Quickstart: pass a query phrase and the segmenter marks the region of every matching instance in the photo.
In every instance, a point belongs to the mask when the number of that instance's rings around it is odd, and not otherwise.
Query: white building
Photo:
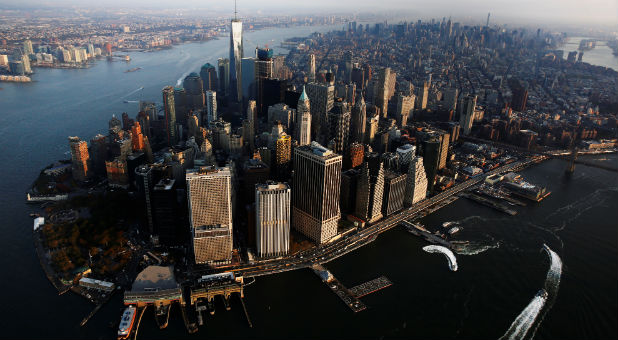
[[[290,188],[286,183],[268,182],[269,183],[256,185],[256,240],[258,256],[263,257],[278,256],[287,254],[289,250],[291,211],[291,192]]]
[[[412,159],[410,163],[407,179],[406,192],[404,201],[407,205],[411,205],[416,203],[426,198],[427,188],[428,183],[422,157],[417,156]]]

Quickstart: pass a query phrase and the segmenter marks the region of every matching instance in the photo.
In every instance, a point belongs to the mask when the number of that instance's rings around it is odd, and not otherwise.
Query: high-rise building
[[[204,107],[204,98],[203,81],[197,73],[193,72],[184,78],[183,85],[186,95],[186,105],[188,109],[198,110]]]
[[[152,167],[148,165],[139,165],[135,170],[136,182],[136,186],[141,197],[144,201],[147,221],[148,229],[151,234],[154,232],[153,211],[152,206],[153,176],[152,171]]]
[[[210,127],[213,122],[217,120],[217,106],[216,93],[217,92],[213,91],[208,90],[210,91],[206,91],[205,95],[206,99],[206,121],[209,127]]]
[[[35,53],[34,52],[32,42],[30,39],[26,39],[23,43],[23,51],[24,55],[28,56]]]
[[[456,110],[457,106],[458,89],[456,88],[449,88],[444,91],[443,99],[444,107],[447,110]]]
[[[72,168],[72,173],[73,177],[76,181],[81,182],[86,181],[90,177],[89,160],[90,158],[87,144],[85,141],[81,141],[79,137],[68,137],[71,152]]]
[[[394,117],[396,119],[398,126],[403,127],[407,125],[408,118],[412,115],[414,109],[414,105],[415,97],[413,96],[405,96],[401,94],[397,96],[396,111]]]
[[[256,58],[254,66],[254,75],[256,86],[256,99],[259,115],[263,116],[268,108],[265,104],[265,80],[273,77],[273,71],[272,50],[267,48],[262,49],[256,48]]]
[[[219,89],[223,97],[229,96],[230,86],[230,60],[226,58],[218,58],[218,71]]]
[[[520,85],[520,86],[513,89],[512,94],[511,106],[513,110],[518,111],[520,112],[525,111],[528,96],[528,92],[525,88]]]
[[[427,191],[432,194],[433,188],[435,182],[440,160],[441,144],[439,137],[432,137],[428,139],[421,142],[422,148],[421,148],[427,180]]]
[[[346,154],[344,165],[346,169],[354,168],[362,164],[364,159],[364,146],[361,144],[356,142],[351,144],[347,153]]]
[[[382,218],[382,210],[384,182],[384,168],[378,154],[369,154],[368,161],[364,163],[360,169],[360,173],[357,182],[356,200],[355,211],[355,216],[369,223],[372,223]]]
[[[131,133],[132,147],[133,151],[143,151],[145,146],[144,143],[144,137],[142,133],[141,127],[139,122],[135,122],[131,128]]]
[[[215,91],[219,90],[217,72],[216,67],[209,63],[206,63],[201,67],[200,72],[200,78],[202,79],[203,87],[203,91]]]
[[[281,256],[287,254],[289,250],[291,213],[291,190],[286,183],[269,182],[263,184],[259,184],[255,186],[256,218],[256,234],[257,252],[258,256],[263,257]]]
[[[422,157],[417,156],[411,160],[407,177],[405,197],[404,200],[405,204],[410,205],[414,204],[426,198],[427,190],[427,178],[424,166]]]
[[[408,144],[406,144],[399,147],[396,150],[396,152],[399,156],[399,170],[404,173],[407,173],[409,168],[410,162],[415,155],[416,151],[416,147],[412,145]]]
[[[98,134],[90,140],[90,152],[92,168],[94,172],[98,177],[102,177],[106,175],[106,169],[105,162],[107,158],[108,154],[107,137],[101,134]]]
[[[230,49],[229,53],[230,67],[230,99],[234,102],[239,102],[243,99],[242,86],[242,69],[243,47],[243,42],[242,21],[235,16],[231,21],[230,32]]]
[[[129,188],[129,180],[128,169],[127,165],[126,158],[121,157],[117,157],[112,160],[105,161],[108,183],[108,185],[114,187]]]
[[[242,99],[245,101],[252,99],[256,99],[256,89],[255,64],[257,59],[253,57],[244,57],[241,62],[242,68],[242,89],[244,98]]]
[[[468,95],[461,99],[461,103],[458,106],[460,125],[463,131],[464,135],[468,135],[471,131],[472,126],[474,119],[474,113],[476,105],[477,97],[476,95]]]
[[[332,148],[334,152],[341,154],[348,148],[349,138],[351,112],[350,107],[346,102],[338,102],[328,114],[328,130],[329,134],[327,139],[330,146],[332,143]]]
[[[284,132],[278,138],[275,143],[275,169],[277,178],[282,179],[287,179],[289,176],[291,161],[291,137]]]
[[[334,86],[329,84],[309,83],[306,87],[307,94],[310,100],[311,106],[311,113],[312,121],[311,126],[312,128],[311,135],[314,140],[319,140],[321,139],[319,135],[323,128],[326,127],[327,119],[327,113],[330,112],[334,105]]]
[[[296,134],[296,138],[299,145],[306,145],[310,144],[311,140],[311,123],[310,102],[309,98],[306,93],[304,86],[303,91],[298,101],[296,112],[296,126],[295,130]]]
[[[341,177],[340,202],[341,214],[351,214],[355,213],[356,201],[357,181],[359,176],[360,169],[356,168],[357,169],[350,169],[343,171]]]
[[[418,87],[418,93],[416,97],[417,102],[415,106],[420,110],[422,110],[426,109],[428,100],[428,94],[429,86],[428,82],[424,81],[422,87]]]
[[[163,105],[165,116],[165,127],[168,146],[174,146],[177,142],[176,123],[176,114],[174,96],[174,88],[171,86],[167,86],[162,89],[163,101]]]
[[[363,143],[365,140],[366,116],[366,105],[364,100],[362,94],[359,94],[357,98],[356,102],[352,108],[351,113],[350,139],[352,142]]]
[[[308,82],[315,82],[316,80],[316,65],[315,54],[309,54],[308,56],[307,69],[308,78]]]
[[[365,139],[365,143],[370,145],[374,144],[375,137],[377,133],[379,125],[379,115],[372,115],[370,119],[367,121],[366,128]]]
[[[283,103],[279,103],[268,107],[267,114],[268,112],[268,121],[267,119],[268,126],[272,126],[276,121],[280,121],[286,131],[291,132],[294,128],[294,122],[295,114],[294,110],[289,107]]]
[[[375,105],[379,107],[382,117],[386,119],[388,107],[388,102],[394,93],[395,86],[396,82],[396,73],[392,72],[390,68],[387,67],[379,70],[377,80],[377,87],[375,87],[376,94],[375,92],[374,99]]]
[[[402,209],[403,207],[406,188],[406,182],[407,176],[406,174],[402,174],[388,170],[386,170],[384,176],[384,187],[382,209],[382,213],[384,217],[388,216]]]
[[[186,176],[190,223],[193,249],[196,263],[201,264],[229,263],[231,261],[233,244],[232,205],[231,198],[232,194],[231,177],[231,172],[229,168],[203,167],[198,170],[187,171]]]
[[[293,212],[293,225],[297,230],[317,243],[321,244],[329,240],[337,234],[337,227],[340,216],[339,206],[342,157],[313,141],[310,145],[300,146],[294,150],[294,170],[292,200]]]
[[[160,243],[167,245],[172,245],[176,242],[179,231],[180,208],[178,202],[176,189],[177,185],[175,179],[162,178],[152,189],[152,211],[153,235],[157,236]]]

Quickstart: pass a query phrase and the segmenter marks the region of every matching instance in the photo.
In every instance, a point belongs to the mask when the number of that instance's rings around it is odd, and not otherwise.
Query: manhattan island
[[[159,326],[166,327],[170,303],[180,302],[188,331],[194,332],[203,321],[203,311],[214,313],[213,298],[221,294],[227,307],[231,293],[242,293],[247,278],[311,266],[354,311],[363,310],[354,289],[345,288],[320,266],[375,239],[378,234],[402,223],[429,239],[456,248],[443,233],[426,232],[407,223],[455,199],[461,193],[484,182],[493,187],[465,194],[506,212],[505,202],[539,201],[548,193],[509,174],[551,156],[568,157],[567,171],[573,171],[576,148],[612,150],[615,145],[616,118],[607,111],[616,88],[615,71],[563,58],[551,42],[560,38],[539,31],[526,35],[488,26],[464,26],[444,20],[427,23],[361,26],[351,22],[347,30],[290,42],[295,47],[287,57],[274,56],[268,48],[257,48],[254,57],[243,57],[242,21],[231,21],[230,56],[185,77],[182,87],[164,87],[161,111],[155,103],[142,102],[135,121],[126,114],[110,120],[108,136],[97,135],[89,143],[70,136],[71,161],[45,169],[30,200],[71,199],[48,208],[49,224],[37,225],[36,238],[51,256],[50,277],[60,290],[71,288],[101,304],[117,286],[123,287],[129,322],[120,324],[119,337],[137,336],[139,317],[148,306],[155,308]],[[87,239],[79,233],[84,223],[61,235],[67,224],[81,220],[93,220],[106,215],[107,239]],[[593,97],[582,102],[582,94],[590,94],[585,84],[572,78],[597,75]],[[164,277],[153,285],[152,276]],[[534,61],[520,55],[529,52]]]

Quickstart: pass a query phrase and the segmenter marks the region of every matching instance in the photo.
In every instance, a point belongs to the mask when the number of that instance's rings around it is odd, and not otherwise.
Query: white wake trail
[[[546,309],[541,315],[550,293],[554,299],[557,294],[562,271],[562,260],[558,255],[545,244],[543,244],[543,249],[548,255],[550,259],[550,266],[544,283],[545,288],[540,290],[531,301],[524,310],[520,313],[500,340],[523,340],[538,320],[537,324],[530,336],[531,339],[547,311]]]

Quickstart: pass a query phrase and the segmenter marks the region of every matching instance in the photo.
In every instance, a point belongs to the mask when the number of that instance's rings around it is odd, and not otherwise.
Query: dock
[[[403,220],[401,225],[405,226],[408,231],[409,232],[417,236],[423,237],[427,241],[432,244],[436,244],[441,245],[450,249],[452,248],[452,244],[444,239],[438,236],[433,234],[421,226],[412,222]]]
[[[512,216],[516,215],[518,211],[511,209],[504,205],[491,200],[473,193],[466,192],[462,192],[458,195],[472,200],[483,205],[493,208],[504,213],[506,213]]]
[[[351,288],[350,291],[353,294],[358,298],[363,297],[380,290],[388,287],[392,285],[392,283],[389,279],[383,276],[377,278],[359,285]]]
[[[336,293],[339,297],[352,311],[356,313],[367,309],[363,302],[361,302],[355,294],[354,294],[342,284],[324,267],[320,264],[315,263],[312,267],[313,270],[332,291]]]

